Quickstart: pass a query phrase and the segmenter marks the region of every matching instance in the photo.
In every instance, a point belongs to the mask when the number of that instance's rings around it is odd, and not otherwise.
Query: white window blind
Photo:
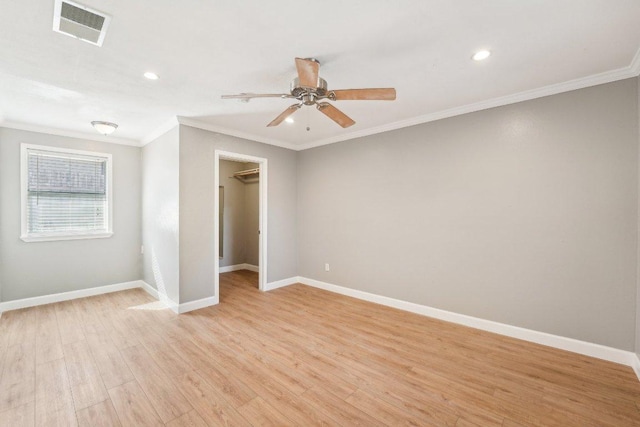
[[[27,236],[51,236],[92,234],[109,232],[109,222],[108,218],[109,206],[108,187],[109,157],[96,156],[59,151],[50,151],[28,148],[26,152],[27,181],[26,186],[26,228]]]

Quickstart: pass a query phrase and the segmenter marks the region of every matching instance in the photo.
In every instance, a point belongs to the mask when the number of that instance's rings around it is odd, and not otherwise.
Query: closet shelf
[[[259,168],[252,168],[254,169],[249,169],[235,172],[232,177],[235,178],[244,183],[250,183],[259,181]]]

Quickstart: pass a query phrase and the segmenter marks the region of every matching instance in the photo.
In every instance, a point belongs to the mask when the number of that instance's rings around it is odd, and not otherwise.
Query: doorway
[[[215,298],[219,303],[220,289],[220,261],[222,255],[229,256],[222,250],[221,238],[224,234],[224,219],[221,223],[221,218],[224,214],[226,204],[221,198],[221,192],[226,197],[229,193],[221,184],[227,177],[221,177],[221,161],[230,161],[250,164],[251,168],[237,171],[245,174],[241,174],[236,178],[240,180],[251,181],[257,176],[258,198],[258,230],[245,230],[249,233],[253,232],[257,233],[257,241],[258,279],[258,288],[262,291],[266,290],[267,276],[267,180],[268,176],[267,159],[238,153],[216,150],[214,158],[215,173],[214,178],[214,212],[218,213],[214,218],[214,276]],[[253,169],[257,169],[258,173],[249,173]],[[250,242],[256,239],[249,239]]]

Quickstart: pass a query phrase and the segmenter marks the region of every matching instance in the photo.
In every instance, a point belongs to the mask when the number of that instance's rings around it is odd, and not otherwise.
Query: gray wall
[[[216,243],[213,235],[214,201],[214,151],[218,149],[242,154],[251,155],[268,159],[268,260],[267,281],[271,282],[297,276],[296,255],[296,152],[286,149],[181,125],[180,130],[180,302],[188,302],[212,296],[214,292],[213,271],[214,261],[213,248]]]
[[[607,84],[299,152],[298,162],[298,273],[303,276],[355,289],[464,314],[628,350],[634,350],[638,219],[638,181],[637,78]],[[330,263],[331,272],[324,272],[324,262]]]
[[[220,266],[228,266],[246,263],[245,230],[245,184],[238,180],[232,177],[234,172],[246,169],[243,163],[225,160],[220,160],[220,185],[224,186],[224,227],[221,229],[224,235],[223,244],[223,256],[220,260]]]
[[[141,152],[140,148],[9,129],[0,127],[0,259],[2,263],[0,270],[1,300],[6,301],[71,291],[137,280],[142,277],[140,249],[141,206],[140,167]],[[113,168],[113,234],[111,238],[26,243],[19,239],[21,233],[20,180],[20,143],[34,144],[108,153],[112,154]]]
[[[640,358],[640,180],[638,183],[638,192],[639,214],[638,219],[639,223],[638,248],[638,272],[637,281],[636,304],[636,326],[635,347],[635,351]],[[636,109],[637,113],[636,124],[637,128],[638,142],[639,148],[640,146],[640,77],[636,78],[637,90]],[[639,151],[639,155],[638,162],[640,166],[640,148]],[[639,173],[639,181],[640,179],[640,171]]]
[[[244,185],[245,208],[244,213],[244,231],[245,262],[255,266],[259,266],[259,182],[249,182]],[[252,169],[260,166],[254,163],[245,163],[245,169]]]
[[[176,127],[142,148],[142,236],[144,248],[144,280],[174,302],[179,303],[179,167],[179,129]]]

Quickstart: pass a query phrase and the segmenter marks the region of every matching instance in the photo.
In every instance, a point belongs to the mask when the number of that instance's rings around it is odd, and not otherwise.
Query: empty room
[[[24,0],[4,3],[0,14],[0,426],[455,426],[640,426],[640,1],[506,1],[273,0],[199,1]]]

